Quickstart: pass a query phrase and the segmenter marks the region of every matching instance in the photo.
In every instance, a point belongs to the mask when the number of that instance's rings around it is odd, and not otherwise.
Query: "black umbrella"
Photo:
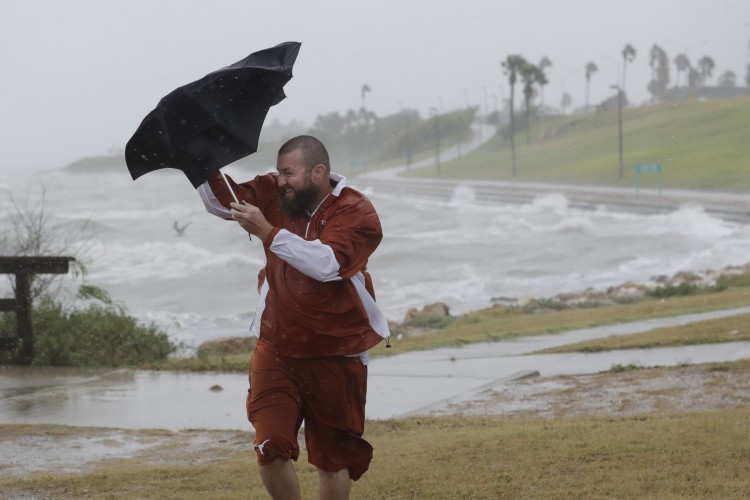
[[[292,68],[301,44],[296,42],[286,42],[271,48],[253,53],[241,61],[213,72],[198,80],[178,88],[160,100],[158,106],[146,116],[126,146],[126,163],[133,179],[158,169],[173,168],[183,171],[194,187],[198,187],[222,167],[257,151],[260,132],[269,108],[285,98],[283,87],[292,77]]]

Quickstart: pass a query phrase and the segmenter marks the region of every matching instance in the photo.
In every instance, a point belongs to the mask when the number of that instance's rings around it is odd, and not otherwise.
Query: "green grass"
[[[750,121],[750,97],[744,97],[625,108],[623,116],[624,176],[619,180],[617,111],[613,110],[591,114],[547,118],[534,123],[531,130],[531,143],[527,145],[523,129],[516,133],[517,174],[514,180],[609,185],[629,187],[635,185],[635,165],[639,163],[658,163],[662,165],[664,185],[670,188],[712,189],[738,191],[750,188]],[[495,137],[475,152],[441,166],[441,176],[448,178],[489,179],[512,180],[509,142]],[[641,174],[641,187],[655,187],[659,178],[656,174]],[[435,177],[434,166],[412,170],[409,175]]]
[[[660,328],[632,335],[614,336],[571,344],[554,348],[542,350],[536,353],[594,352],[627,349],[657,348],[664,347],[746,341],[750,341],[750,314],[744,314],[730,317],[703,321],[671,327]]]
[[[366,436],[376,451],[369,471],[352,488],[352,499],[450,499],[549,498],[744,498],[750,490],[750,442],[747,438],[750,409],[742,408],[702,413],[641,415],[632,417],[587,416],[551,419],[527,418],[430,417],[368,422]],[[228,449],[217,459],[206,462],[197,457],[189,464],[166,461],[151,463],[138,458],[104,462],[93,471],[69,474],[32,474],[18,479],[0,478],[0,491],[12,498],[66,498],[267,499],[248,442],[246,454]],[[303,455],[297,466],[303,498],[316,498],[317,475]]]

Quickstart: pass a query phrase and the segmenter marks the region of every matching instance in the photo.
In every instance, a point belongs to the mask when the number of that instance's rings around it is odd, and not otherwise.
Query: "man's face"
[[[312,206],[320,192],[320,188],[312,182],[312,172],[307,169],[304,162],[301,150],[294,150],[284,155],[279,156],[277,162],[279,197],[282,210],[288,213],[297,214],[304,213],[305,210],[313,210]]]

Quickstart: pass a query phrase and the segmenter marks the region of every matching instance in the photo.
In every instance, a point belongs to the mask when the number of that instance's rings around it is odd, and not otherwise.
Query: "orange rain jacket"
[[[371,279],[366,269],[369,258],[382,240],[382,230],[376,211],[367,197],[347,185],[344,177],[334,173],[330,175],[333,191],[311,215],[291,215],[281,210],[276,175],[269,172],[241,185],[227,178],[238,198],[258,207],[274,228],[263,243],[266,262],[258,277],[259,299],[251,329],[254,334],[274,345],[285,356],[305,358],[338,355],[361,355],[366,363],[366,351],[390,335],[387,321],[377,306]],[[198,191],[208,212],[231,221],[229,205],[233,198],[219,172],[199,187]]]

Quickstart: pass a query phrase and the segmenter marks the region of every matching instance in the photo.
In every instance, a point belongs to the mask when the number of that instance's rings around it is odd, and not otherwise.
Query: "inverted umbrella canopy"
[[[161,99],[157,107],[146,116],[127,144],[125,153],[127,165],[133,180],[149,172],[164,168],[181,169],[196,188],[222,167],[257,151],[260,132],[269,108],[285,98],[283,87],[292,77],[292,68],[301,45],[297,42],[287,42],[252,54],[241,61],[213,72],[198,80],[178,88]]]

